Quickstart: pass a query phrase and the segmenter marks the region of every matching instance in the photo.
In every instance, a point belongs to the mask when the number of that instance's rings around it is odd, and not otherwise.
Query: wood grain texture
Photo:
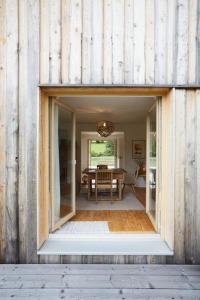
[[[197,18],[196,35],[196,48],[197,52],[196,57],[196,81],[199,85],[200,83],[200,74],[199,70],[200,66],[200,4],[198,0],[197,7]]]
[[[50,83],[59,83],[61,80],[61,0],[52,0],[50,1],[49,2],[49,79]]]
[[[124,24],[124,0],[115,0],[117,1],[112,1],[112,50],[112,71],[113,69],[112,78],[112,83],[115,84],[120,83],[124,83],[124,32],[122,24]]]
[[[200,155],[199,157],[200,149],[200,99],[200,90],[195,91],[196,97],[196,138],[195,136],[196,141],[195,145],[196,157],[196,166],[195,170],[196,184],[196,193],[195,198],[193,211],[194,215],[193,218],[195,218],[195,223],[196,225],[194,229],[193,227],[193,232],[196,236],[194,242],[193,240],[194,245],[193,248],[195,252],[195,263],[200,263],[200,236],[199,232],[200,224],[200,200],[199,202],[200,196],[200,184],[199,186],[200,178]]]
[[[91,58],[90,56],[91,64],[91,82],[95,84],[99,84],[103,83],[103,1],[101,0],[95,0],[97,1],[92,1],[92,5],[91,26],[92,35],[91,50]]]
[[[185,133],[186,111],[185,113],[186,103],[186,90],[176,91],[176,95],[175,102],[176,100],[175,109],[175,117],[176,121],[175,134],[176,143],[175,148],[175,161],[174,165],[175,169],[175,196],[174,194],[175,200],[175,231],[176,235],[175,244],[176,251],[175,256],[176,261],[181,263],[185,263],[185,200],[185,173],[186,151],[185,145],[186,139]]]
[[[183,83],[188,81],[188,46],[189,48],[188,41],[188,5],[189,1],[187,0],[178,0],[177,3],[177,11],[176,38],[176,82],[179,84],[183,84]]]
[[[71,21],[70,23],[71,17],[71,4],[72,3],[67,0],[61,0],[61,82],[64,83],[70,82],[69,81],[70,68],[69,70],[70,63],[70,37]]]
[[[200,82],[199,70],[200,54],[199,40],[200,24],[199,2],[194,0],[162,1],[109,0],[101,1],[82,0],[70,1],[65,0],[53,1],[41,0],[40,5],[40,23],[41,37],[40,42],[41,48],[40,78],[41,82],[86,84],[93,83],[127,83],[131,84],[144,83],[163,83],[176,84],[196,83]]]
[[[200,266],[194,266],[172,265],[171,266],[153,265],[149,266],[145,265],[126,265],[128,264],[115,265],[101,264],[101,257],[98,258],[99,264],[88,265],[84,264],[59,265],[61,264],[37,265],[2,265],[0,268],[1,275],[0,280],[0,299],[6,300],[11,298],[20,299],[50,299],[57,299],[61,298],[86,300],[87,299],[102,299],[121,300],[125,299],[129,300],[134,299],[173,299],[194,300],[199,298],[199,292]]]
[[[112,82],[112,76],[113,72],[112,65],[113,67],[112,60],[112,33],[112,1],[114,0],[105,0],[104,3],[103,11],[104,15],[104,19],[103,26],[104,34],[103,53],[103,80],[104,84],[111,84]]]
[[[41,83],[50,82],[50,67],[49,54],[50,38],[49,40],[50,32],[49,30],[50,26],[50,20],[49,7],[50,1],[46,0],[41,0],[40,3],[40,53],[40,61],[42,62],[40,66],[40,81]],[[64,59],[63,62],[64,64]]]
[[[187,276],[186,278],[180,274],[178,275],[169,275],[165,274],[164,276],[156,275],[147,275],[140,275],[140,276],[132,274],[116,274],[112,272],[112,276],[108,269],[108,274],[98,274],[98,267],[96,273],[97,274],[61,274],[63,275],[55,274],[57,275],[51,274],[52,275],[47,274],[39,275],[41,274],[25,275],[22,274],[18,275],[5,275],[0,278],[4,282],[0,285],[5,289],[19,289],[23,284],[23,289],[52,289],[59,288],[78,289],[102,289],[125,288],[133,290],[136,289],[152,289],[152,285],[154,289],[174,289],[195,290],[199,291],[199,276]],[[88,296],[90,297],[90,293]]]
[[[18,104],[19,112],[19,173],[18,178],[19,182],[18,191],[18,202],[19,210],[18,214],[19,218],[19,254],[20,262],[37,262],[37,255],[33,251],[37,244],[37,238],[35,235],[37,228],[36,216],[37,212],[37,169],[32,166],[37,166],[37,145],[35,141],[37,141],[38,111],[38,90],[37,85],[39,81],[39,28],[38,24],[39,14],[39,1],[31,0],[20,1],[20,7],[19,16],[20,20],[19,25],[19,45],[20,49],[19,58],[19,100]]]
[[[82,63],[81,59],[82,55],[81,56],[82,36],[82,1],[80,0],[70,0],[67,5],[70,5],[70,24],[68,34],[69,35],[64,38],[68,39],[70,44],[69,51],[68,56],[69,54],[69,67],[68,65],[69,71],[69,77],[68,82],[75,84],[81,83],[82,78],[81,77],[81,73]]]
[[[0,72],[0,174],[0,204],[1,228],[5,240],[0,245],[6,250],[5,262],[15,262],[20,260],[26,262],[37,262],[36,245],[36,220],[37,182],[36,152],[37,142],[38,110],[37,83],[94,84],[98,83],[131,84],[200,84],[200,4],[198,0],[140,1],[118,0],[93,1],[81,0],[38,1],[8,0],[0,2],[1,18],[0,41],[1,45]],[[200,110],[199,90],[192,92],[177,89],[174,107],[175,123],[170,133],[175,132],[174,170],[175,178],[173,189],[175,204],[175,255],[172,261],[177,263],[184,262],[199,263],[200,238],[198,232],[200,225],[200,206],[199,202],[200,192],[200,165],[199,161],[200,141],[200,126],[199,122]],[[81,262],[148,263],[159,261],[165,262],[165,258],[145,257],[77,257],[63,257],[63,261]],[[109,95],[133,95],[134,91],[119,89],[109,91]],[[134,93],[141,95],[160,94],[160,89],[145,90],[141,88]],[[68,90],[63,88],[60,94],[77,95],[77,90],[72,88]],[[84,95],[95,93],[94,90],[81,88]],[[108,89],[104,88],[99,93],[103,96]],[[89,16],[90,10],[93,15],[93,21]],[[92,36],[94,45],[89,44]],[[49,256],[48,262],[55,260]],[[52,89],[54,96],[56,91]]]
[[[197,42],[196,40],[197,36],[196,32],[197,28],[198,12],[198,1],[196,0],[190,0],[188,4],[189,6],[188,11],[189,9],[189,16],[188,39],[188,82],[191,83],[196,82],[196,73],[195,71],[196,67],[197,47]]]
[[[83,13],[82,11],[83,16],[83,20],[82,27],[83,25],[82,32],[83,30],[82,39],[82,83],[92,82],[91,81],[91,54],[92,34],[92,28],[91,24],[92,12],[92,1],[90,0],[84,0],[82,6],[83,4]]]
[[[42,90],[46,95],[53,96],[66,96],[89,95],[114,96],[118,95],[119,96],[153,96],[158,95],[163,96],[167,94],[170,90],[170,88],[168,87],[136,87],[132,88],[131,86],[127,87],[122,85],[123,86],[118,87],[112,86],[112,85],[108,87],[104,86],[93,86],[93,85],[89,87],[83,85],[79,86],[74,86],[74,85],[69,87],[63,86],[61,87],[57,86],[53,86],[49,85],[51,86],[44,86],[43,85]]]
[[[175,114],[175,104],[176,100],[175,98],[176,94],[175,89],[172,89],[169,94],[165,97],[164,101],[164,105],[162,107],[162,127],[164,127],[164,131],[161,136],[161,148],[164,154],[162,154],[165,159],[161,161],[162,167],[165,171],[162,178],[160,179],[160,183],[163,179],[162,185],[165,188],[160,188],[160,192],[164,194],[165,203],[163,203],[165,211],[164,215],[165,229],[165,235],[168,245],[172,248],[174,248],[174,236],[175,208],[174,210],[175,204],[175,198],[174,194],[175,190],[174,185],[175,187],[175,167],[174,169],[175,161],[175,129],[174,131],[176,121]],[[163,120],[165,120],[165,124],[163,124]],[[161,211],[163,208],[161,203],[161,205]],[[173,201],[169,201],[170,198]],[[161,218],[162,216],[162,210],[161,212]]]
[[[136,83],[140,83],[145,82],[145,5],[146,1],[144,0],[139,1],[135,0],[134,3],[134,55],[134,66],[133,64],[134,72],[134,82]]]
[[[40,98],[39,122],[39,155],[38,159],[39,163],[39,172],[38,170],[39,176],[38,190],[37,213],[37,249],[41,246],[47,238],[49,229],[48,214],[49,200],[48,202],[49,192],[48,186],[49,184],[49,160],[48,156],[49,134],[49,130],[48,126],[49,122],[49,103],[48,98],[45,94],[41,93]]]
[[[195,114],[196,106],[196,98],[195,91],[191,91],[187,92],[186,115],[186,150],[185,183],[186,187],[185,194],[185,209],[187,213],[185,217],[185,236],[186,258],[186,262],[189,263],[194,262],[194,257],[195,245],[192,241],[196,239],[197,231],[196,233],[195,219],[193,215],[193,209],[196,205],[196,186],[197,186],[195,178],[195,173],[196,153],[195,144],[196,133],[195,129],[196,123],[196,112]]]
[[[14,262],[18,261],[18,244],[19,240],[18,231],[18,124],[18,73],[18,50],[19,52],[18,43],[19,36],[18,29],[18,1],[7,0],[6,3],[5,19],[6,25],[6,121],[6,139],[5,143],[6,151],[6,189],[5,212],[5,231],[6,253],[6,262]]]
[[[154,82],[154,71],[155,65],[154,63],[155,49],[155,5],[154,1],[148,0],[145,1],[146,4],[145,11],[145,80],[147,84],[150,84]]]
[[[126,0],[125,3],[125,34],[124,39],[125,37],[124,44],[124,48],[125,46],[124,53],[125,54],[124,61],[124,72],[125,80],[124,80],[126,84],[132,83],[134,79],[134,1],[130,0]]]
[[[158,82],[162,83],[167,81],[166,74],[167,76],[167,57],[166,53],[167,45],[167,1],[163,1],[155,0],[155,23],[156,21],[155,30],[155,80],[156,84]]]
[[[1,264],[0,268],[1,272],[1,276],[9,276],[32,275],[36,274],[41,275],[88,275],[95,275],[99,274],[105,275],[109,272],[111,274],[131,275],[146,276],[165,276],[166,273],[169,276],[179,276],[181,272],[184,280],[184,276],[200,276],[200,269],[199,265],[182,265],[178,264],[174,265],[164,265],[160,264],[148,265],[119,264],[121,265],[113,264],[81,264],[77,263],[77,264],[29,264]]]
[[[115,211],[113,210],[109,211],[103,210],[105,211],[77,211],[76,215],[70,220],[73,221],[103,221],[108,222],[109,231],[112,232],[123,232],[121,233],[130,232],[155,232],[153,227],[148,217],[145,212],[146,211],[125,211],[121,210]]]
[[[176,58],[176,47],[175,49],[176,43],[176,1],[172,0],[168,0],[167,13],[167,59],[167,82],[175,83],[175,75],[176,71],[174,69],[174,62]]]
[[[0,3],[0,242],[0,262],[3,262],[5,258],[5,222],[4,217],[5,209],[5,203],[6,181],[6,149],[5,145],[6,141],[6,120],[5,116],[6,112],[6,85],[5,87],[6,81],[6,59],[5,61],[6,55],[6,39],[5,16],[5,1],[1,0]]]

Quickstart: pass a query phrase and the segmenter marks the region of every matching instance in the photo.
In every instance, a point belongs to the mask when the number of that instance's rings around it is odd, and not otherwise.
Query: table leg
[[[92,179],[88,178],[88,200],[90,200],[91,190],[91,180]]]
[[[122,200],[122,182],[119,178],[119,200]]]

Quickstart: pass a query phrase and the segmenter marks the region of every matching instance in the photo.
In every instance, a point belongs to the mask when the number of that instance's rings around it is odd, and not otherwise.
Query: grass
[[[149,163],[150,167],[155,168],[156,168],[156,157],[151,157],[150,160],[150,165]]]
[[[91,143],[91,151],[93,151],[97,153],[104,153],[106,149],[106,143]]]
[[[106,164],[110,166],[113,166],[114,168],[115,162],[115,157],[113,156],[102,156],[100,157],[91,157],[91,165],[92,167],[96,167],[99,164]]]
[[[91,160],[90,163],[91,167],[95,167],[99,164],[106,164],[113,167],[115,166],[115,156],[113,152],[113,155],[106,155],[106,149],[107,151],[106,144],[108,143],[104,142],[104,143],[91,142],[90,145],[90,154],[95,153],[102,154],[98,157],[94,156],[91,156]]]

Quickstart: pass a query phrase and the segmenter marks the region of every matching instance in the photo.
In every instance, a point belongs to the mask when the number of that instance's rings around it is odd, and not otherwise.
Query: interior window
[[[89,168],[96,168],[98,164],[99,165],[103,164],[108,166],[108,168],[115,168],[116,166],[117,159],[116,150],[116,141],[112,140],[89,140]]]

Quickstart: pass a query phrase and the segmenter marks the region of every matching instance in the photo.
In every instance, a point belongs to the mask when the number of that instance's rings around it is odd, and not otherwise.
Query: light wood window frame
[[[162,110],[161,114],[162,122],[161,135],[162,137],[161,154],[162,159],[159,171],[160,179],[158,189],[158,204],[157,208],[158,212],[158,231],[160,235],[167,243],[172,250],[174,246],[174,170],[174,106],[175,90],[167,87],[161,88],[157,87],[153,88],[143,87],[87,87],[82,86],[77,87],[71,86],[40,86],[39,117],[38,162],[38,202],[37,219],[38,247],[39,249],[46,239],[48,239],[50,225],[49,212],[51,209],[51,205],[49,189],[49,104],[49,97],[64,96],[80,96],[84,95],[91,96],[95,96],[99,95],[106,96],[112,95],[121,96],[158,96],[162,97]]]
[[[56,97],[51,97],[51,112],[50,110],[51,119],[49,123],[50,136],[49,137],[49,147],[50,163],[49,168],[50,166],[50,186],[49,191],[50,189],[51,205],[51,231],[54,231],[59,228],[67,221],[72,218],[75,214],[75,181],[72,181],[72,187],[71,185],[72,191],[71,198],[72,204],[72,211],[64,217],[63,217],[58,221],[56,223],[54,214],[55,212],[55,207],[54,190],[53,190],[55,185],[54,170],[54,158],[55,160],[54,145],[55,141],[54,134],[54,130],[55,122],[54,118],[55,110],[55,105],[58,105],[58,107],[62,108],[67,111],[72,113],[72,151],[71,155],[72,171],[71,177],[75,179],[75,142],[76,134],[75,117],[75,113],[73,109],[69,106],[62,103],[56,100]]]

